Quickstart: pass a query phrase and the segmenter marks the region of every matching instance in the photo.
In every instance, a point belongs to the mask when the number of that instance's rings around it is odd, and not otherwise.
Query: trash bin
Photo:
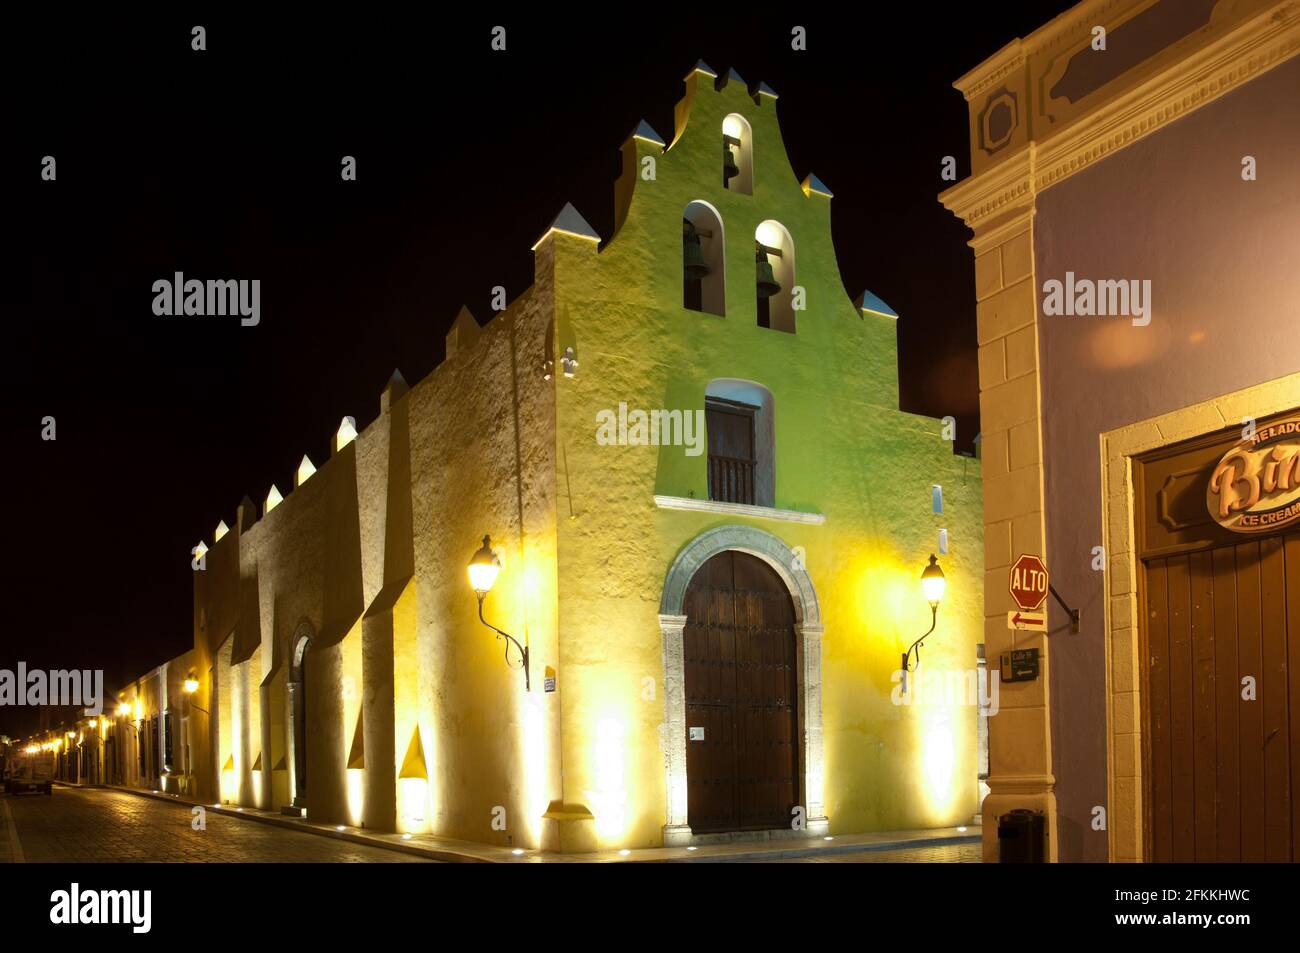
[[[1043,812],[1024,809],[1017,809],[1000,816],[998,827],[999,863],[1045,863],[1045,816]]]

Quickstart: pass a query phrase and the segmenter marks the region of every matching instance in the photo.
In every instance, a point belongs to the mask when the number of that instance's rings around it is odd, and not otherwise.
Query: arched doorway
[[[700,570],[717,554],[733,552],[754,557],[778,578],[792,607],[796,657],[795,682],[797,695],[795,749],[799,815],[789,814],[781,826],[800,832],[807,837],[826,835],[830,823],[824,812],[824,773],[821,692],[821,643],[824,629],[817,594],[801,555],[775,535],[757,527],[727,524],[702,532],[683,546],[667,570],[660,605],[659,621],[663,643],[666,760],[665,767],[666,820],[663,843],[670,846],[690,844],[698,838],[688,821],[690,776],[687,768],[690,725],[687,720],[685,661],[685,629],[689,621],[685,597]]]
[[[731,549],[714,555],[694,574],[684,599],[683,651],[687,732],[688,824],[696,834],[790,827],[799,796],[798,765],[798,675],[794,606],[784,582],[762,559]]]
[[[293,789],[293,807],[307,808],[308,775],[307,740],[307,667],[310,632],[300,627],[293,651],[293,662],[289,684],[292,711],[294,784]]]

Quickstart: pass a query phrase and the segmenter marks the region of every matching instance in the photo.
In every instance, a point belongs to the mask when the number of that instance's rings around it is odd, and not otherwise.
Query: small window
[[[944,555],[948,554],[949,550],[948,530],[945,528],[938,529],[938,551],[940,555]]]
[[[148,773],[152,778],[160,774],[158,763],[159,755],[158,716],[154,715],[149,721],[149,769]]]
[[[174,734],[173,729],[173,714],[169,711],[163,714],[163,762],[164,768],[169,770],[174,766],[173,751]]]
[[[705,396],[708,461],[708,494],[710,500],[770,507],[775,506],[775,453],[774,404],[771,392],[758,383],[744,380],[719,378],[708,383]]]
[[[755,489],[756,479],[755,415],[758,408],[752,405],[720,398],[707,398],[706,403],[706,423],[708,440],[709,500],[754,505],[756,498]]]
[[[932,485],[932,509],[935,514],[943,514],[943,502],[942,489],[941,485]]]

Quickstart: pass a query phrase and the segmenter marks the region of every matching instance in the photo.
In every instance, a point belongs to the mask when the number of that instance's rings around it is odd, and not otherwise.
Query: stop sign
[[[1046,599],[1049,589],[1049,576],[1047,568],[1039,556],[1031,554],[1021,554],[1010,567],[1009,586],[1011,595],[1021,610],[1031,611],[1040,607]]]

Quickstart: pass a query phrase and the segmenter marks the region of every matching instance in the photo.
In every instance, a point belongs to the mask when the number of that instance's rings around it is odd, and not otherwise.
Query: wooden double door
[[[1208,516],[1205,489],[1218,459],[1240,436],[1234,432],[1159,451],[1137,467],[1139,549],[1141,554],[1143,760],[1146,807],[1145,857],[1157,861],[1300,861],[1300,531],[1293,525],[1271,534],[1230,532]]]
[[[1300,545],[1299,533],[1151,560],[1147,563],[1150,741],[1152,811],[1151,856],[1158,861],[1298,861],[1300,750]]]
[[[687,620],[684,630],[685,695],[687,748],[688,823],[695,834],[790,827],[799,796],[798,673],[794,608],[789,592],[776,572],[759,558],[730,550],[714,556],[699,569],[689,585],[684,604]]]

